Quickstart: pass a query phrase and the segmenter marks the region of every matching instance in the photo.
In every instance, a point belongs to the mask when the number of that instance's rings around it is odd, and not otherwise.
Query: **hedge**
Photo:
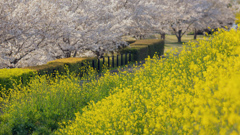
[[[21,84],[24,86],[26,86],[30,79],[30,78],[35,76],[36,75],[42,75],[46,74],[50,75],[54,77],[55,73],[58,72],[59,74],[63,74],[67,71],[64,69],[67,65],[70,72],[80,73],[82,71],[78,68],[82,66],[80,65],[82,62],[85,63],[84,68],[86,64],[86,63],[91,61],[97,58],[66,58],[62,59],[58,59],[53,61],[48,62],[47,64],[35,66],[28,67],[22,68],[4,69],[0,69],[0,95],[2,98],[3,94],[8,94],[10,88],[14,88],[13,84],[16,83],[17,85]]]
[[[163,55],[164,53],[164,40],[154,39],[146,39],[144,40],[138,40],[130,45],[130,46],[119,51],[121,52],[119,53],[123,53],[130,52],[134,55],[133,57],[134,61],[139,61],[143,60],[149,56],[152,58],[156,52],[159,55]]]
[[[85,63],[92,62],[90,61],[97,59],[93,57],[88,57],[90,58],[67,58],[59,59],[51,61],[46,64],[37,66],[27,67],[25,68],[33,70],[38,72],[38,75],[51,74],[55,74],[53,73],[60,72],[58,73],[62,74],[66,72],[64,68],[67,66],[68,66],[68,70],[71,72],[80,73],[80,71],[79,67],[81,67],[81,63]]]
[[[0,94],[1,98],[3,95],[1,94],[7,94],[9,89],[12,88],[13,88],[13,83],[26,85],[29,80],[33,75],[34,77],[34,71],[30,69],[23,69],[19,68],[15,68],[13,69],[0,69]]]
[[[18,85],[21,81],[23,85],[26,85],[30,78],[37,74],[38,75],[45,75],[43,74],[54,75],[57,71],[59,74],[63,74],[66,72],[64,68],[68,65],[68,70],[71,72],[78,73],[78,74],[82,72],[82,70],[86,68],[89,64],[86,64],[92,62],[94,59],[96,63],[97,58],[92,57],[88,58],[69,58],[59,59],[52,61],[51,61],[46,64],[42,65],[23,68],[7,69],[0,69],[0,92],[4,89],[8,90],[9,88],[13,88],[13,84],[15,79]],[[131,53],[133,57],[132,61],[139,61],[143,60],[149,56],[152,58],[156,52],[158,55],[162,55],[164,52],[164,42],[163,40],[155,39],[147,39],[143,40],[138,40],[130,45],[130,46],[119,51],[122,55],[123,54],[131,52]],[[86,63],[83,66],[82,65],[82,63]]]

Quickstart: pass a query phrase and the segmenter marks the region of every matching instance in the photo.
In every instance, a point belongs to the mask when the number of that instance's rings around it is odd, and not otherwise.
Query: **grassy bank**
[[[178,58],[170,54],[169,58],[163,62],[157,59],[148,59],[144,67],[134,74],[131,79],[123,76],[123,80],[128,80],[130,83],[124,86],[116,86],[113,90],[115,94],[109,96],[98,102],[91,102],[80,112],[75,114],[76,118],[72,124],[57,131],[56,134],[147,134],[214,134],[239,134],[240,128],[240,103],[238,100],[240,96],[239,88],[240,62],[240,45],[239,47],[240,32],[233,31],[227,32],[223,31],[208,41],[200,41],[198,45],[194,42],[184,47]]]
[[[182,43],[178,43],[177,37],[174,35],[166,35],[165,44],[165,52],[170,51],[174,51],[172,50],[178,49],[180,52],[183,48],[183,44],[185,44],[189,42],[198,42],[192,38],[195,36],[191,35],[184,35],[182,38]],[[197,38],[197,40],[202,40],[204,39],[203,37],[205,36],[201,35],[198,35]]]
[[[240,102],[238,102],[240,95],[239,91],[240,59],[240,48],[239,44],[240,40],[240,31],[234,31],[227,32],[223,31],[208,41],[201,40],[197,43],[193,42],[183,47],[179,57],[174,57],[173,52],[169,54],[169,58],[163,61],[156,58],[152,59],[149,58],[144,65],[145,68],[141,68],[132,73],[123,72],[117,75],[111,75],[108,71],[100,80],[95,80],[93,69],[88,76],[81,79],[76,77],[71,73],[61,76],[56,77],[54,80],[50,80],[46,77],[37,77],[32,80],[28,87],[21,87],[17,86],[11,92],[11,96],[0,98],[0,101],[3,106],[2,110],[3,114],[0,115],[0,134],[91,134],[178,134],[238,134],[240,130]],[[82,86],[78,85],[82,82]]]
[[[204,40],[204,36],[203,35],[199,35],[197,36],[197,40],[195,40],[194,39],[194,35],[184,35],[182,38],[182,43],[178,43],[178,39],[177,39],[176,35],[166,35],[165,40],[165,48],[164,52],[171,51],[175,51],[173,50],[178,49],[180,52],[183,48],[183,44],[190,42],[197,42],[198,39],[199,40]],[[122,39],[129,40],[137,40],[131,37],[126,36]],[[160,39],[161,39],[161,35],[157,34],[155,34],[156,37]]]

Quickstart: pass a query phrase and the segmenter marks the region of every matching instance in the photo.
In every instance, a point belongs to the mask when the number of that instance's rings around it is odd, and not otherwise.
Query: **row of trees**
[[[51,60],[59,58],[76,57],[77,53],[81,53],[82,51],[89,50],[100,56],[105,52],[113,51],[122,46],[127,46],[128,44],[122,40],[122,36],[127,35],[138,37],[144,36],[148,31],[159,31],[162,33],[174,32],[177,37],[179,42],[181,42],[181,37],[189,31],[206,29],[207,27],[216,28],[226,25],[234,21],[235,13],[238,9],[238,4],[231,0],[97,0],[9,0],[0,0],[0,68],[9,68],[29,66],[43,64]]]

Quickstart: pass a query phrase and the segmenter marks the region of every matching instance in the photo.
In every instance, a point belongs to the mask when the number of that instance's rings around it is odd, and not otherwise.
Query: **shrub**
[[[84,67],[88,67],[89,63],[94,59],[97,59],[95,58],[92,57],[88,58],[68,58],[58,59],[48,62],[47,64],[35,66],[30,67],[26,67],[26,69],[29,69],[34,70],[38,72],[38,75],[42,75],[49,74],[47,75],[54,74],[57,72],[61,74],[66,74],[66,72],[64,68],[66,66],[68,66],[68,70],[77,74],[79,74],[80,73],[82,69],[81,67],[82,67],[81,63],[84,63]]]
[[[0,95],[2,98],[2,93],[7,94],[9,89],[12,88],[13,88],[13,84],[16,83],[16,85],[21,84],[26,85],[30,78],[31,77],[34,75],[34,70],[27,69],[15,68],[13,69],[0,69]]]
[[[130,45],[130,46],[121,50],[120,53],[130,52],[134,54],[133,59],[135,61],[139,61],[143,60],[149,56],[152,58],[155,55],[153,54],[162,55],[164,52],[164,42],[163,40],[155,39],[146,39],[144,40],[138,40]]]

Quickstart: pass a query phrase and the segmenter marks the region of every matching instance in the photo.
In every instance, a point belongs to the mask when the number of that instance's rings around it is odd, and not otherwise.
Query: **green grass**
[[[176,35],[166,35],[165,43],[165,47],[164,52],[176,50],[174,49],[178,49],[180,52],[183,48],[183,44],[188,42],[191,41],[197,42],[198,39],[199,40],[203,40],[204,38],[204,36],[202,35],[197,35],[197,40],[195,40],[194,39],[194,35],[184,35],[182,38],[182,43],[179,43],[177,38]],[[123,39],[128,40],[134,40],[134,38],[126,36],[124,36]],[[158,34],[155,34],[156,37],[160,39],[162,37]],[[155,40],[154,38],[153,40]]]
[[[165,44],[165,48],[164,52],[171,51],[177,49],[180,51],[183,49],[183,43],[186,43],[190,41],[194,41],[198,42],[197,41],[193,39],[194,35],[184,35],[182,38],[182,43],[179,43],[176,36],[174,35],[166,35]],[[199,35],[198,34],[197,39],[202,40],[203,40],[204,35],[203,37],[203,35]]]

